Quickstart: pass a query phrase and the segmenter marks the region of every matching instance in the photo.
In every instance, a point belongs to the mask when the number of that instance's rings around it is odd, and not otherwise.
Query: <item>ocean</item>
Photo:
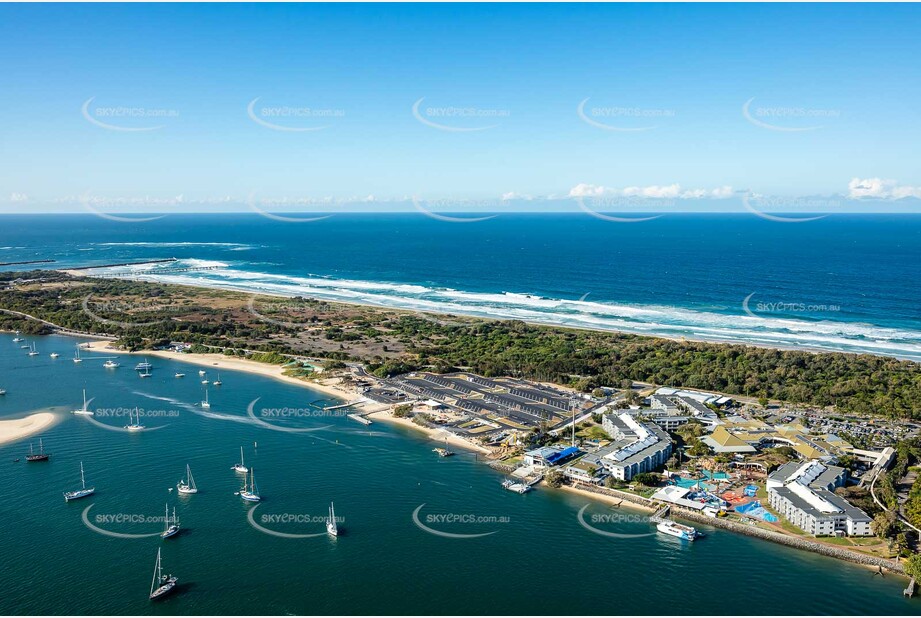
[[[533,615],[632,614],[657,615],[918,614],[919,602],[902,597],[905,579],[702,525],[707,537],[690,544],[656,533],[642,512],[613,508],[550,488],[519,495],[501,489],[502,476],[466,452],[442,459],[430,451],[437,445],[417,432],[380,423],[365,427],[336,413],[312,414],[334,402],[319,392],[248,373],[221,372],[222,386],[209,388],[210,411],[198,405],[204,395],[195,365],[152,357],[152,376],[142,380],[132,368],[142,357],[118,356],[122,368],[103,369],[105,354],[84,352],[82,364],[71,363],[76,340],[61,336],[30,337],[40,354],[30,358],[8,334],[0,334],[0,386],[9,392],[0,399],[0,420],[53,408],[61,421],[41,435],[50,462],[25,463],[30,441],[37,449],[39,436],[0,446],[0,467],[7,496],[0,503],[0,572],[3,576],[0,614],[203,615],[272,614],[518,614]],[[154,605],[147,599],[158,547],[166,570],[180,577],[177,593]],[[242,478],[231,470],[242,446],[264,501],[253,508],[236,496]],[[157,537],[165,505],[176,510],[183,532],[169,541]],[[61,492],[79,488],[81,461],[94,496],[66,504]],[[200,493],[181,498],[172,490],[190,465]],[[321,522],[333,500],[343,535],[329,539]],[[147,430],[133,435],[119,430],[136,407]],[[67,412],[81,407],[83,388],[97,416],[90,418]],[[620,539],[598,534],[591,529],[627,536]]]
[[[296,223],[251,214],[171,215],[150,221],[120,221],[89,214],[0,217],[0,263],[50,258],[57,262],[38,267],[88,266],[176,257],[180,263],[96,269],[87,274],[126,277],[423,310],[674,337],[814,350],[864,352],[920,361],[921,353],[921,215],[833,215],[817,221],[786,224],[746,215],[706,214],[672,215],[640,223],[615,223],[577,214],[501,215],[489,220],[458,223],[413,214],[337,215],[318,221]]]

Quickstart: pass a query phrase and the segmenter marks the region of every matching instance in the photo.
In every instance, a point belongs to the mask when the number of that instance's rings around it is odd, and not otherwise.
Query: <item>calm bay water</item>
[[[221,373],[222,386],[210,388],[211,413],[193,405],[203,397],[196,366],[153,358],[153,377],[141,380],[132,369],[139,357],[120,356],[121,369],[104,370],[100,356],[85,354],[83,364],[71,363],[75,340],[58,336],[34,338],[41,356],[30,357],[6,334],[0,335],[0,386],[10,392],[0,399],[0,418],[16,417],[35,410],[56,407],[62,421],[42,435],[52,460],[47,463],[12,463],[26,454],[30,439],[0,447],[0,467],[8,498],[0,502],[0,569],[4,583],[0,612],[6,614],[659,614],[918,614],[919,602],[902,598],[903,579],[875,576],[867,569],[714,529],[702,541],[689,545],[654,534],[632,539],[612,539],[588,532],[576,518],[586,499],[545,489],[521,496],[500,489],[502,477],[466,453],[442,460],[430,452],[434,444],[416,433],[378,423],[366,428],[342,417],[270,419],[259,412],[271,408],[308,409],[326,396],[305,389],[242,373]],[[345,532],[340,538],[280,538],[260,532],[247,522],[247,506],[235,495],[240,479],[230,470],[242,444],[264,498],[252,518],[267,529],[294,534],[320,533],[329,500],[334,500]],[[159,517],[166,502],[176,507],[184,532],[172,540],[111,538],[90,530],[80,516],[89,505],[89,522],[112,532],[139,534],[159,531],[161,523],[114,521],[115,517]],[[94,409],[133,408],[178,415],[141,417],[151,431],[131,435],[98,426],[122,427],[126,418],[80,418],[66,412],[80,406],[84,386]],[[157,548],[162,546],[164,566],[180,577],[181,591],[161,604],[149,604],[147,596]],[[67,504],[60,492],[78,487],[81,459],[95,496]],[[189,462],[201,493],[184,499],[169,491],[182,476]],[[651,533],[650,524],[633,520],[595,526],[611,532]],[[272,430],[247,418],[247,408],[257,397],[256,417],[288,429],[325,428],[308,434]],[[464,534],[496,532],[479,538],[447,538],[422,531],[411,517],[420,504],[419,521],[436,530]],[[437,521],[436,515],[508,518],[465,523]],[[621,513],[593,503],[584,517]],[[286,522],[263,515],[301,518]],[[182,380],[172,377],[179,368],[187,374]]]
[[[921,361],[921,215],[833,216],[809,223],[783,224],[747,215],[673,215],[637,224],[610,223],[584,215],[503,215],[488,221],[456,225],[415,214],[339,215],[313,223],[288,223],[251,215],[220,215],[172,215],[153,221],[126,223],[88,215],[6,216],[0,219],[0,262],[40,259],[58,259],[56,266],[85,266],[177,257],[180,264],[98,269],[89,274],[147,279],[450,313],[466,314],[657,335],[822,350],[866,352]]]

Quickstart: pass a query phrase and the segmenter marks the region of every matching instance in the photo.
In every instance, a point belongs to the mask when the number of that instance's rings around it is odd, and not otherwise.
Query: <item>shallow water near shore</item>
[[[0,597],[0,613],[25,614],[584,614],[612,612],[624,614],[918,614],[921,601],[903,599],[904,578],[874,575],[865,568],[711,528],[703,540],[689,545],[655,533],[640,511],[613,509],[578,495],[543,489],[521,496],[500,489],[502,477],[467,452],[443,460],[430,451],[436,445],[416,432],[378,422],[366,428],[340,415],[307,416],[316,406],[331,405],[328,395],[256,375],[221,371],[222,386],[209,388],[210,411],[196,405],[204,396],[197,366],[152,357],[152,378],[141,379],[132,368],[142,358],[119,355],[120,369],[104,370],[102,355],[85,353],[83,363],[72,363],[75,339],[56,336],[30,338],[42,355],[29,358],[9,334],[0,334],[0,386],[9,392],[0,399],[0,418],[9,418],[37,408],[57,406],[67,417],[41,436],[52,459],[46,464],[18,462],[38,436],[0,447],[0,467],[8,495],[1,503],[0,568],[6,589]],[[242,445],[264,499],[251,516],[258,527],[289,534],[319,534],[308,538],[282,538],[259,530],[247,520],[248,507],[235,494],[242,478],[230,471]],[[162,546],[164,567],[181,578],[179,592],[159,604],[146,600],[157,548]],[[90,419],[65,413],[81,406],[84,386],[95,410],[142,409],[146,431],[134,435],[119,431],[127,417],[98,415]],[[184,531],[176,538],[115,538],[91,529],[83,520],[108,532],[149,535],[162,530],[163,503],[175,506]],[[66,504],[60,492],[79,488],[81,460],[95,496]],[[201,493],[181,498],[171,491],[189,463]],[[338,540],[326,537],[322,521],[332,500],[344,534]],[[584,521],[602,530],[647,536],[618,540],[591,533],[576,517],[587,503]],[[265,414],[282,409],[304,411],[303,416]],[[485,537],[448,537],[423,530]]]

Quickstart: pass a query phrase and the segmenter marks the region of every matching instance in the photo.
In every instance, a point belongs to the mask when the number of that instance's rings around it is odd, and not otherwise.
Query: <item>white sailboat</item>
[[[218,386],[219,386],[223,383],[222,382],[220,379],[220,375],[218,372],[218,377],[217,379],[213,381],[213,385]]]
[[[177,535],[180,531],[180,527],[176,517],[175,508],[173,510],[172,523],[171,523],[168,504],[165,507],[165,527],[164,532],[161,533],[161,538],[166,539]]]
[[[190,467],[187,463],[186,470],[186,479],[179,481],[177,485],[177,491],[181,494],[194,494],[198,492],[195,482],[190,469]]]
[[[33,344],[32,342],[30,349],[28,353],[29,356],[36,356],[40,353],[36,350],[34,342]]]
[[[139,363],[135,366],[135,370],[148,370],[152,368],[152,364],[148,362],[147,358],[145,358],[143,362]]]
[[[205,392],[205,398],[201,403],[201,407],[206,409],[210,409],[211,406],[208,397],[208,390],[206,387]]]
[[[245,501],[252,502],[258,502],[262,500],[255,485],[254,476],[254,469],[250,471],[250,482],[247,488],[246,479],[244,479],[244,484],[239,493],[240,497]]]
[[[235,472],[247,474],[249,470],[244,464],[244,459],[243,448],[241,445],[240,449],[241,457],[241,461],[233,466],[232,468]]]
[[[162,574],[160,549],[158,549],[158,553],[150,591],[149,596],[150,600],[156,600],[164,596],[173,591],[178,582],[178,578],[170,574],[164,575]]]
[[[92,416],[94,415],[94,412],[88,409],[88,401],[86,397],[86,391],[87,390],[83,389],[83,405],[81,409],[76,410],[72,410],[72,414]]]
[[[334,507],[332,501],[329,508],[329,517],[326,524],[327,533],[334,537],[337,537],[339,533],[337,523],[335,516]]]
[[[74,363],[80,363],[82,362],[82,358],[80,356],[80,347],[78,344],[75,348],[75,354],[73,360]]]
[[[16,336],[18,337],[14,337],[12,341],[15,343],[18,343],[24,341],[24,339],[20,337]]]
[[[114,369],[120,367],[120,363],[114,361],[110,359],[106,361],[103,365],[104,368],[110,369]]]
[[[139,411],[136,407],[135,414],[136,412],[136,422],[129,409],[129,424],[124,426],[124,430],[125,429],[131,432],[136,432],[144,430],[145,426],[140,424],[140,418]]]
[[[70,501],[86,497],[92,495],[95,491],[95,487],[87,488],[85,482],[83,464],[81,460],[80,468],[81,470],[81,478],[82,488],[79,490],[68,492],[64,492],[65,501]]]

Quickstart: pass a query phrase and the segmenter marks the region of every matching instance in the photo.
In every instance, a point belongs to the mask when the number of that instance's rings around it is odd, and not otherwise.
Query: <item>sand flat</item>
[[[58,416],[50,412],[38,412],[22,418],[0,420],[0,445],[20,440],[37,434],[49,428],[59,420]]]

